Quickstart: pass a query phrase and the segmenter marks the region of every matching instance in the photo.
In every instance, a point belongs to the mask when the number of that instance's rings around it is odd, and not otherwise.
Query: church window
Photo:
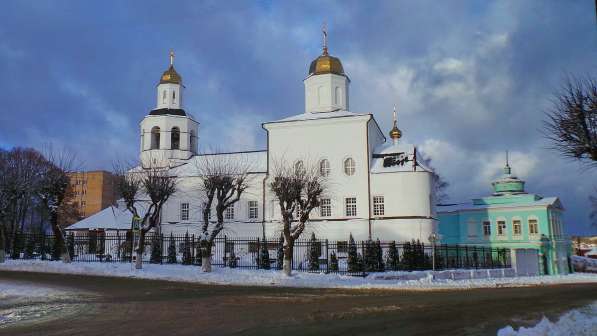
[[[468,223],[467,224],[468,236],[471,237],[476,237],[477,235],[477,224],[474,219],[469,219]]]
[[[258,217],[258,202],[256,201],[248,201],[248,218],[251,219],[257,219]]]
[[[165,89],[163,92],[162,99],[162,103],[164,103],[165,104],[167,100],[167,92]]]
[[[179,149],[180,147],[180,131],[178,127],[173,127],[171,131],[171,149]]]
[[[498,235],[502,236],[506,234],[506,222],[503,220],[498,220],[497,223],[497,235]]]
[[[189,146],[191,147],[190,149],[192,153],[195,153],[195,132],[192,131],[192,129],[190,133],[189,131]]]
[[[349,217],[352,217],[357,216],[357,210],[356,197],[349,197],[345,199],[345,215]]]
[[[323,217],[330,217],[331,215],[331,201],[329,198],[325,198],[320,200],[320,216]]]
[[[483,221],[483,230],[484,236],[490,236],[491,234],[491,222],[489,221]]]
[[[235,215],[235,212],[234,205],[232,205],[225,209],[224,217],[226,220],[230,220],[234,219]]]
[[[373,212],[374,216],[383,216],[385,213],[385,205],[384,196],[374,196],[373,199]]]
[[[512,221],[513,229],[513,234],[518,236],[521,235],[522,231],[521,228],[521,223],[520,219],[515,219]]]
[[[151,131],[151,149],[159,149],[160,147],[160,128],[156,126],[157,127],[153,127]]]
[[[348,159],[344,160],[344,171],[346,175],[350,176],[354,175],[355,171],[355,161],[351,158],[346,158]]]
[[[176,104],[176,91],[173,91],[172,94],[172,100],[173,104]]]
[[[323,86],[319,86],[318,89],[318,94],[317,92],[318,100],[318,105],[321,105],[323,102],[323,95],[324,91]]]
[[[529,234],[532,235],[536,235],[539,233],[538,230],[538,224],[537,219],[530,219],[528,220],[529,230]]]
[[[326,159],[322,159],[320,162],[319,167],[320,165],[320,175],[325,177],[329,175],[331,168],[330,170],[330,165],[328,160]]]
[[[189,203],[181,203],[180,206],[180,220],[183,221],[188,221],[189,219]]]
[[[304,173],[305,171],[304,165],[303,161],[299,160],[300,161],[296,161],[294,168],[296,173]]]

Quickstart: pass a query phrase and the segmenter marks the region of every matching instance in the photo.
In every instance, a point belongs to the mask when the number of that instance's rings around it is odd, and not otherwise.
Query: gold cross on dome
[[[169,54],[170,56],[170,65],[172,66],[174,61],[174,57],[175,57],[174,51],[171,50]]]

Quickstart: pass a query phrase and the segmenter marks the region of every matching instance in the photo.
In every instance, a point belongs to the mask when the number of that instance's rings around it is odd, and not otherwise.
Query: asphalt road
[[[568,310],[597,301],[597,285],[567,285],[515,288],[497,288],[493,289],[426,291],[305,289],[204,285],[120,278],[10,272],[2,271],[0,280],[33,282],[51,286],[64,286],[93,294],[91,296],[75,297],[67,302],[78,307],[76,313],[55,319],[0,329],[0,335],[143,335],[334,335],[495,335],[497,330],[507,325],[520,326],[535,325],[543,315],[553,318]]]

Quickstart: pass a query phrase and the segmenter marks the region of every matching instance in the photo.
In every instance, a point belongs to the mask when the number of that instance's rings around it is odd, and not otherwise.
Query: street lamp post
[[[428,238],[428,239],[432,245],[432,269],[434,272],[436,268],[435,263],[435,248],[436,242],[440,239],[440,235],[438,233],[434,232],[433,233],[432,232]]]

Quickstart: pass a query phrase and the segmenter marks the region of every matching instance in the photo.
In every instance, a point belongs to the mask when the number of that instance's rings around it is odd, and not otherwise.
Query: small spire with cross
[[[170,66],[173,66],[175,54],[173,50],[170,50],[169,57],[170,55]]]
[[[504,172],[506,175],[510,175],[511,173],[511,168],[509,164],[509,152],[510,151],[506,150],[506,164],[504,168]]]
[[[323,38],[323,55],[328,55],[328,38],[327,23],[324,21],[322,28]]]
[[[394,144],[397,144],[398,140],[402,137],[402,132],[398,129],[397,124],[397,117],[396,106],[394,106],[393,115],[393,126],[390,132],[389,133],[391,139],[392,139]]]

